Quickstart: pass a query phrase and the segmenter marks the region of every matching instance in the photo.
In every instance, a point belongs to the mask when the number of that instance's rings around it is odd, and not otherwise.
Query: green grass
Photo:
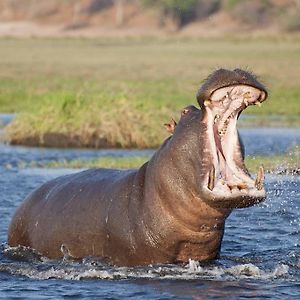
[[[182,108],[190,104],[196,105],[195,94],[203,79],[216,68],[221,67],[231,68],[238,67],[247,68],[257,73],[270,89],[270,99],[260,108],[250,108],[244,113],[260,115],[258,120],[254,119],[252,125],[268,124],[267,115],[279,115],[285,123],[299,126],[300,107],[299,103],[300,93],[299,79],[300,59],[300,39],[295,37],[282,37],[277,38],[227,38],[216,40],[210,39],[140,38],[87,40],[83,39],[30,39],[26,40],[0,39],[0,111],[20,113],[7,132],[8,139],[16,143],[21,143],[32,137],[37,144],[51,145],[49,134],[71,140],[69,144],[90,147],[114,146],[119,147],[157,147],[166,135],[162,125],[172,117],[178,120]]]
[[[250,172],[254,173],[258,171],[260,165],[261,166],[262,165],[267,173],[270,173],[284,171],[288,172],[293,173],[294,170],[299,170],[300,168],[299,157],[299,152],[296,154],[280,155],[262,156],[250,157],[246,157],[246,165]]]
[[[20,163],[19,166],[21,168],[28,168],[28,167],[32,168],[36,167],[43,168],[73,168],[77,169],[86,168],[101,168],[124,169],[131,169],[138,168],[144,164],[144,163],[150,159],[150,157],[144,156],[137,156],[135,157],[103,157],[95,159],[85,160],[75,159],[77,160],[70,160],[52,161],[48,163],[44,164],[39,163],[34,161],[29,163]]]

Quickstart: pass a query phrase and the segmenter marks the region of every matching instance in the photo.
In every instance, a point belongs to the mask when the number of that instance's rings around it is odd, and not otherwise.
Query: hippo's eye
[[[187,108],[186,108],[182,110],[181,115],[184,115],[190,112],[191,111]]]

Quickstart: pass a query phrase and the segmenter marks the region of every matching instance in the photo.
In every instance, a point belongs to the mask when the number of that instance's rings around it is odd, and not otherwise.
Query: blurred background
[[[183,1],[177,0],[50,0],[46,1],[32,0],[0,0],[1,34],[21,36],[94,36],[114,34],[138,35],[171,33],[178,32],[188,35],[205,35],[241,32],[245,31],[270,33],[287,32],[295,32],[300,30],[300,0],[187,0]]]
[[[299,127],[300,107],[299,103],[300,93],[300,0],[292,0],[97,0],[0,0],[0,113],[13,115],[12,123],[5,127],[3,138],[7,143],[34,146],[61,147],[119,148],[157,148],[168,134],[162,125],[172,118],[178,120],[182,108],[190,104],[197,105],[195,95],[202,81],[217,68],[242,68],[255,72],[270,90],[269,100],[260,108],[248,108],[244,114],[240,126]]]

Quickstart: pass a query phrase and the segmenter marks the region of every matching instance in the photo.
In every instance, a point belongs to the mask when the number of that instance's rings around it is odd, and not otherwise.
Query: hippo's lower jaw
[[[266,196],[264,185],[264,169],[260,167],[257,177],[254,181],[250,176],[244,164],[242,151],[236,126],[238,118],[243,109],[252,104],[259,105],[265,100],[266,96],[264,92],[251,86],[241,85],[234,85],[227,87],[221,88],[213,92],[210,99],[205,101],[206,115],[207,131],[209,143],[208,149],[211,151],[212,162],[211,167],[207,175],[205,184],[203,190],[205,197],[215,205],[221,207],[234,208],[251,206],[264,200]]]

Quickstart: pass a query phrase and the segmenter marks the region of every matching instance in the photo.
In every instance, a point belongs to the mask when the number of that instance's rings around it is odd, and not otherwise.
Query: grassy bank
[[[23,168],[28,167],[58,168],[106,168],[125,169],[138,168],[151,158],[149,156],[138,156],[134,157],[103,157],[95,159],[89,160],[72,160],[54,161],[44,164],[37,162],[32,162],[28,164],[20,163],[19,167]],[[296,170],[300,171],[299,155],[300,153],[298,148],[286,154],[273,156],[266,156],[246,157],[245,163],[250,172],[253,173],[257,172],[257,171],[262,164],[266,172],[270,173],[277,172],[292,173],[296,174]]]
[[[178,120],[180,110],[185,106],[191,104],[196,105],[195,94],[202,80],[213,70],[218,67],[232,68],[236,67],[249,68],[259,75],[271,91],[269,101],[261,108],[249,108],[245,113],[258,115],[259,119],[254,119],[250,125],[265,125],[269,123],[265,116],[276,115],[287,124],[299,126],[300,108],[299,104],[300,92],[299,80],[300,58],[300,38],[277,39],[225,38],[221,40],[205,39],[154,39],[150,38],[85,40],[79,39],[44,40],[40,39],[24,40],[0,39],[0,112],[18,112],[18,116],[8,128],[7,137],[11,143],[48,146],[111,147],[157,147],[166,135],[162,125],[172,117]]]

